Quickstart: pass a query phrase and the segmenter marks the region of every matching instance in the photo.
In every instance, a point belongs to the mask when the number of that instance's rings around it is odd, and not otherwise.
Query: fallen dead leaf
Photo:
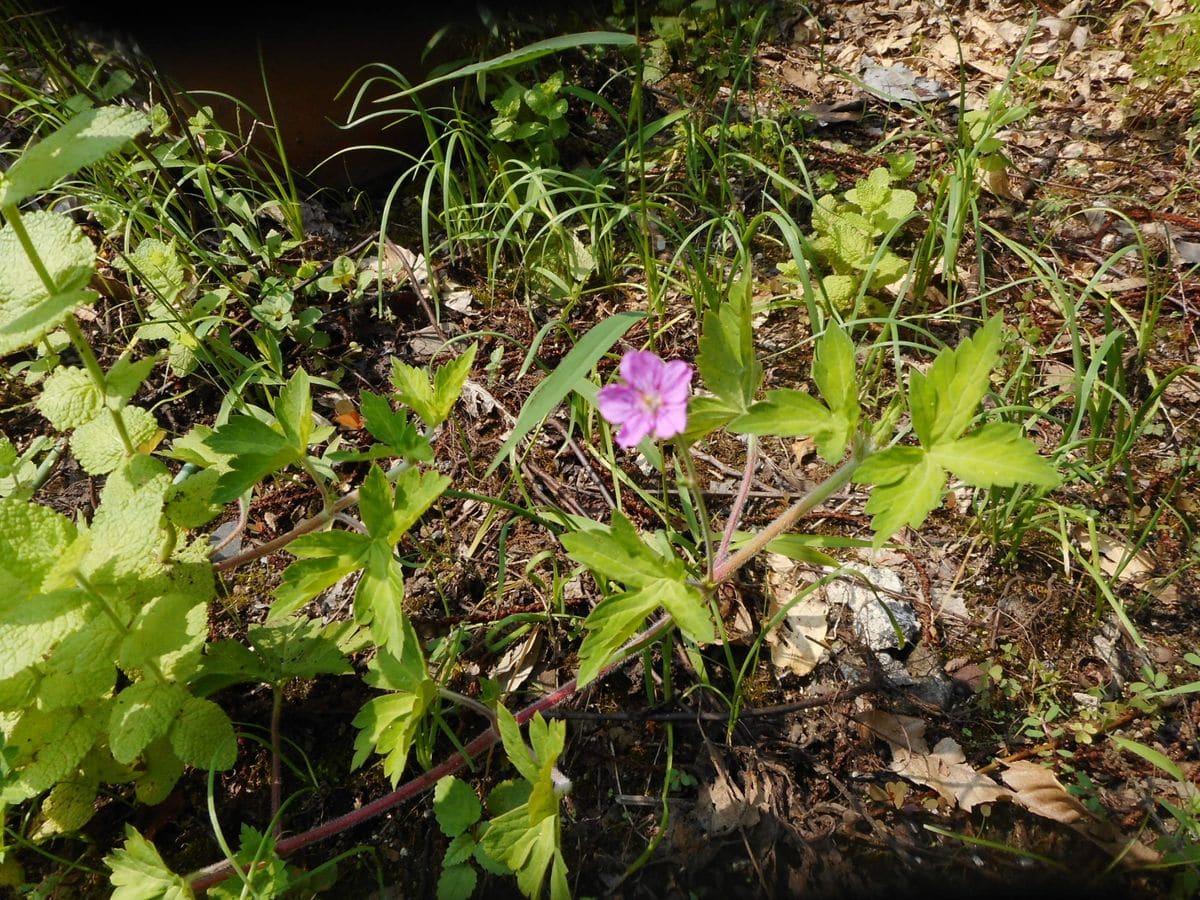
[[[1154,558],[1145,550],[1134,552],[1130,546],[1122,541],[1099,534],[1099,566],[1105,574],[1117,577],[1119,581],[1132,582],[1142,580],[1155,571]],[[1093,549],[1089,536],[1085,533],[1076,536],[1080,549],[1087,553],[1091,553]]]
[[[497,662],[489,676],[498,683],[503,694],[518,690],[531,675],[535,664],[538,660],[542,642],[542,629],[534,629],[523,641],[513,643]]]
[[[823,644],[828,631],[827,615],[828,603],[811,597],[798,602],[793,602],[805,580],[799,577],[799,567],[788,558],[777,554],[769,554],[767,580],[771,595],[769,614],[773,619],[784,608],[788,610],[777,626],[767,633],[766,640],[770,648],[772,662],[778,670],[801,676],[807,675],[817,666],[826,651]]]

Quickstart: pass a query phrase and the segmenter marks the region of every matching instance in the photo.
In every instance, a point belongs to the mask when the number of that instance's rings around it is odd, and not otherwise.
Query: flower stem
[[[729,515],[719,548],[713,563],[714,568],[722,564],[728,556],[729,546],[740,519],[749,494],[757,462],[758,450],[758,439],[756,435],[749,435],[747,446],[747,456],[742,480]]]

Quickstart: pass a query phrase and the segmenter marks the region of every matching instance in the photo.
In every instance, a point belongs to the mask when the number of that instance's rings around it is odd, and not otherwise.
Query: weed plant
[[[0,662],[6,879],[22,882],[13,844],[40,845],[81,830],[108,796],[160,803],[189,768],[209,772],[209,816],[223,860],[181,876],[131,824],[103,859],[116,897],[277,896],[322,888],[342,855],[307,873],[286,858],[429,790],[445,842],[438,896],[469,897],[483,877],[511,877],[525,896],[568,897],[577,863],[563,851],[567,731],[553,707],[638,657],[651,704],[702,691],[723,704],[732,737],[768,631],[788,613],[780,609],[737,658],[717,590],[767,549],[834,566],[825,582],[845,575],[831,551],[908,541],[944,503],[951,485],[973,496],[975,528],[1013,555],[1027,534],[1050,535],[1136,645],[1143,642],[1116,579],[1097,558],[1104,519],[1073,492],[1117,477],[1150,427],[1176,370],[1142,391],[1163,296],[1149,289],[1142,310],[1091,310],[1102,274],[1145,248],[1119,249],[1081,290],[1038,254],[988,224],[979,200],[981,175],[1006,167],[999,131],[1027,114],[1002,92],[962,122],[925,209],[895,169],[879,168],[843,191],[821,190],[781,127],[739,113],[751,85],[749,54],[765,22],[739,5],[694,3],[659,10],[648,46],[621,32],[564,35],[450,71],[414,88],[393,68],[370,66],[350,120],[418,118],[429,140],[384,200],[378,243],[387,238],[400,197],[418,195],[425,259],[481,262],[493,295],[514,289],[541,326],[520,369],[530,371],[544,342],[566,334],[566,351],[524,403],[490,461],[468,448],[472,477],[448,475],[442,435],[464,433],[458,404],[482,360],[463,336],[429,367],[392,359],[385,389],[357,392],[358,443],[314,411],[314,389],[339,386],[312,366],[321,312],[311,295],[355,296],[360,286],[348,255],[322,275],[304,256],[301,204],[288,168],[236,169],[228,152],[238,144],[201,110],[185,120],[138,100],[118,74],[58,64],[53,87],[28,66],[3,69],[4,85],[29,139],[0,178],[0,349],[53,438],[0,445],[0,634],[9,650]],[[315,678],[362,678],[370,696],[354,715],[350,769],[377,764],[394,791],[340,817],[286,837],[285,765],[306,788],[321,781],[283,736],[286,686]],[[487,507],[470,552],[499,524],[496,602],[516,576],[541,590],[546,606],[426,639],[405,602],[412,571],[451,556],[422,531],[427,515],[452,498]],[[574,678],[523,707],[487,678],[470,697],[454,688],[473,643],[500,654],[542,629],[576,642]],[[1001,646],[983,689],[993,711],[1023,698],[1025,736],[1097,741],[1115,723],[1068,709],[1060,680]],[[563,444],[612,481],[602,521],[541,493],[523,467],[544,422],[565,403],[572,419]],[[821,473],[763,528],[745,528],[747,498],[765,445],[811,438]],[[226,836],[215,801],[214,774],[238,766],[246,736],[266,746],[270,762],[270,820]],[[710,104],[646,120],[647,72],[668,70],[680,53],[703,54]],[[271,541],[239,548],[255,498],[283,484],[302,484],[316,496],[317,510]],[[234,624],[222,585],[277,550],[291,553],[262,622]],[[1027,283],[968,294],[956,274],[966,242],[1001,244],[1029,268]],[[37,488],[66,454],[103,485],[93,515],[68,518],[38,500]],[[998,298],[1022,286],[1054,301],[1064,325],[1041,346],[1019,348]],[[186,390],[206,377],[220,396],[214,416],[167,436],[151,383],[169,376]],[[870,527],[855,538],[812,540],[790,533],[802,517],[860,490]],[[695,450],[722,441],[746,448],[733,502],[719,514],[695,468]],[[1195,803],[1158,800],[1163,865],[1194,872]],[[607,46],[631,103],[571,84],[570,54]],[[1149,716],[1198,687],[1148,669],[1124,702]],[[132,313],[117,341],[81,323],[92,309],[120,310],[121,298],[93,287],[99,272],[123,278]],[[221,691],[252,686],[270,691],[270,724],[258,730],[231,721]],[[575,129],[590,118],[608,118],[621,138],[594,166],[573,159]],[[512,775],[482,796],[454,774],[497,745]],[[770,311],[801,317],[804,336],[780,355],[766,353],[759,316]],[[338,585],[352,585],[346,616],[330,622],[307,614],[310,603]],[[1072,378],[1059,389],[1040,383],[1039,358],[1060,348],[1071,354]],[[506,548],[516,528],[533,528],[547,545],[514,572]],[[34,61],[53,55],[61,38],[40,30],[4,35]],[[1114,745],[1184,783],[1179,766],[1146,744],[1113,735]],[[666,833],[670,793],[683,784],[668,723],[659,836]],[[565,586],[587,575],[599,599],[585,616],[571,613]],[[619,289],[638,300],[604,318],[586,316],[593,295]],[[778,385],[768,366],[803,347],[806,363]],[[1167,509],[1127,527],[1134,553],[1148,538]],[[782,273],[785,294],[763,301],[764,260]],[[427,109],[422,89],[453,84],[450,104]],[[1183,459],[1165,496],[1173,499],[1195,464]],[[365,90],[383,83],[392,93],[368,111]],[[486,496],[478,486],[503,471],[506,490]],[[463,723],[478,720],[478,737],[462,740]]]

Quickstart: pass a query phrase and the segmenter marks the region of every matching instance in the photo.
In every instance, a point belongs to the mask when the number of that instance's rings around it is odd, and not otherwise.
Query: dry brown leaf
[[[1132,548],[1122,541],[1099,534],[1099,566],[1109,576],[1115,576],[1121,581],[1131,582],[1141,580],[1154,572],[1155,567],[1153,558],[1145,549],[1132,554]],[[1093,548],[1089,536],[1085,533],[1077,537],[1080,549],[1087,553],[1091,553]],[[1120,574],[1116,575],[1120,566]]]
[[[953,738],[944,738],[930,751],[924,737],[925,721],[912,717],[873,710],[856,718],[889,744],[893,755],[890,768],[899,775],[919,784],[932,788],[942,797],[969,812],[977,805],[1008,798],[1010,793],[990,778],[978,772],[966,763],[961,747]]]
[[[791,672],[799,676],[805,676],[816,667],[825,651],[822,644],[828,632],[827,616],[828,605],[820,599],[808,598],[790,606],[785,616],[776,627],[767,633],[766,640],[770,647],[772,661],[777,669]],[[768,571],[767,580],[771,595],[769,615],[773,617],[790,604],[807,580],[794,561],[779,554],[767,554]]]
[[[542,641],[542,631],[539,627],[533,631],[522,641],[513,643],[501,657],[491,671],[490,677],[498,682],[502,693],[508,693],[517,689],[529,678],[538,659]]]
[[[1015,792],[1013,799],[1035,814],[1067,825],[1126,864],[1144,865],[1159,861],[1160,853],[1134,839],[1124,835],[1112,824],[1096,816],[1067,791],[1051,770],[1031,761],[1016,761],[1008,764],[1001,777]]]

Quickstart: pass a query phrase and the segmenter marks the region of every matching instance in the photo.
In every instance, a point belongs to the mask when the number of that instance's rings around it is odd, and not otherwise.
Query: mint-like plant
[[[879,241],[910,216],[915,208],[916,196],[914,192],[893,187],[890,171],[880,166],[845,193],[840,200],[833,194],[821,196],[813,207],[810,245],[818,263],[828,271],[821,279],[822,291],[829,307],[843,313],[853,308],[856,299],[862,292],[868,301],[872,299],[869,294],[897,281],[907,269],[908,262]],[[795,274],[795,262],[780,267],[784,275]]]

